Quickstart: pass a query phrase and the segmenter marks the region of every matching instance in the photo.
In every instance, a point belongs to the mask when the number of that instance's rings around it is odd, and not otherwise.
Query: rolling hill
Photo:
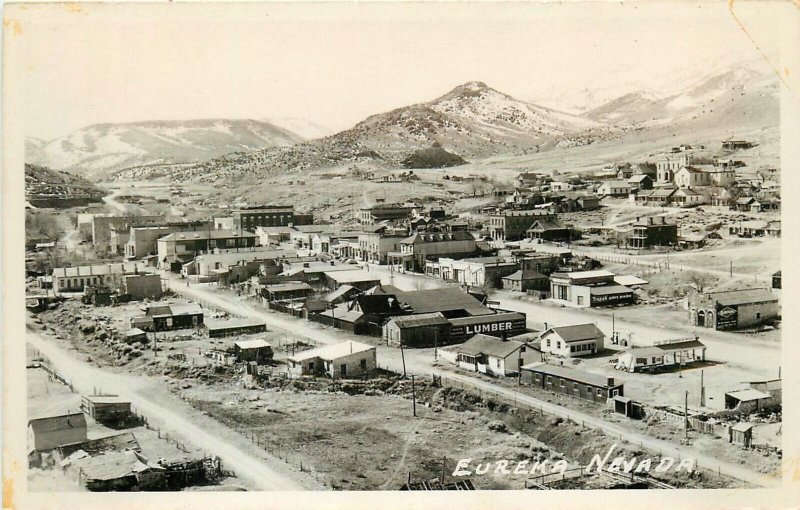
[[[93,179],[101,178],[109,172],[132,166],[182,162],[199,162],[237,151],[254,151],[266,148],[287,146],[302,141],[302,137],[281,127],[264,121],[249,120],[208,119],[184,121],[154,121],[117,124],[98,124],[74,131],[63,137],[46,142],[32,138],[26,140],[26,162],[61,170],[66,170]]]
[[[370,116],[349,129],[330,136],[285,147],[242,153],[229,154],[216,159],[176,169],[178,179],[201,177],[233,176],[238,173],[281,172],[300,172],[312,169],[367,160],[383,165],[398,166],[411,155],[435,145],[460,158],[478,158],[492,155],[517,152],[555,144],[578,145],[613,136],[617,129],[593,120],[568,114],[515,99],[480,82],[468,82],[431,101],[412,105]],[[141,178],[162,170],[137,168],[117,173],[119,179]]]

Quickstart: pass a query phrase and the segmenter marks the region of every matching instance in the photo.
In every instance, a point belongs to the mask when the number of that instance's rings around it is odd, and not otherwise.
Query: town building
[[[732,150],[747,149],[752,148],[755,144],[752,142],[744,140],[727,140],[722,142],[722,148],[725,150]]]
[[[409,219],[411,216],[412,207],[408,207],[397,204],[378,204],[368,208],[364,208],[359,211],[359,220],[362,225],[371,225],[385,221],[397,221]]]
[[[288,226],[280,226],[270,227],[260,226],[255,228],[254,232],[258,239],[258,244],[263,246],[276,245],[289,241],[291,236],[292,228]]]
[[[634,175],[627,179],[627,182],[631,189],[631,192],[644,190],[648,190],[653,188],[653,179],[649,175],[643,174]]]
[[[389,347],[399,347],[422,348],[446,345],[450,343],[450,332],[451,324],[440,312],[433,313],[396,316],[389,319],[383,326],[383,338]]]
[[[450,332],[450,340],[454,343],[462,342],[473,335],[480,334],[501,338],[508,338],[522,334],[527,331],[527,323],[525,313],[499,310],[472,316],[460,317],[453,317],[448,319],[451,325]]]
[[[463,343],[445,350],[442,357],[447,358],[447,352],[455,353],[455,363],[460,368],[498,377],[518,376],[521,367],[538,359],[539,355],[528,343],[511,340],[504,340],[496,337],[480,334],[476,334]]]
[[[84,217],[84,225],[88,219],[92,244],[98,256],[104,256],[112,254],[110,245],[112,229],[120,231],[127,231],[133,226],[140,226],[160,223],[164,222],[164,217],[160,215],[117,215],[95,214],[88,217]]]
[[[359,234],[357,239],[359,251],[356,257],[362,260],[371,263],[384,264],[388,263],[388,252],[400,252],[400,242],[408,237],[408,233],[404,230],[390,230],[384,225],[370,231]]]
[[[355,269],[347,271],[334,271],[324,273],[324,278],[325,286],[332,291],[344,285],[356,288],[358,290],[365,291],[381,283],[381,279],[380,274],[359,269]]]
[[[580,232],[563,223],[559,219],[535,219],[531,226],[526,232],[526,237],[531,240],[556,241],[570,241],[579,239],[581,236]]]
[[[127,240],[123,244],[124,255],[126,259],[143,259],[157,254],[157,240],[161,237],[177,232],[206,231],[211,229],[211,223],[207,221],[195,221],[193,222],[174,222],[161,224],[143,225],[131,225],[128,231]]]
[[[261,333],[267,331],[266,324],[262,321],[256,319],[240,318],[227,320],[219,320],[207,319],[204,324],[210,338],[215,338],[240,335]]]
[[[486,286],[499,287],[502,278],[516,271],[518,267],[517,263],[509,261],[502,257],[487,257],[467,258],[459,260],[442,256],[437,262],[428,261],[425,268],[426,274],[440,278],[445,281],[452,282],[471,287],[481,287]]]
[[[287,358],[290,374],[294,376],[305,375],[322,375],[334,378],[342,378],[366,375],[377,369],[376,347],[349,340],[341,343],[316,348],[298,353]]]
[[[772,288],[775,289],[781,289],[782,281],[781,271],[780,270],[772,274]]]
[[[131,327],[137,328],[147,331],[164,331],[184,329],[197,328],[203,325],[204,312],[200,306],[196,304],[170,304],[168,305],[158,304],[145,307],[145,315],[131,318]]]
[[[125,275],[137,274],[146,268],[142,263],[108,263],[88,266],[64,267],[54,268],[52,272],[52,287],[55,295],[65,292],[83,292],[87,286],[100,286],[110,289],[116,289],[122,282]]]
[[[179,271],[182,264],[199,255],[212,252],[218,249],[230,249],[251,248],[257,245],[257,238],[255,234],[244,231],[210,230],[208,231],[178,232],[159,238],[157,242],[158,264],[159,268]]]
[[[666,156],[662,159],[656,162],[656,182],[661,183],[668,183],[673,181],[676,172],[680,170],[680,168],[690,165],[692,162],[691,154],[684,153],[677,156]]]
[[[669,205],[676,190],[672,188],[656,188],[658,189],[644,190],[639,192],[634,199],[636,205],[651,206],[665,206]]]
[[[86,395],[82,397],[81,410],[87,415],[96,421],[105,425],[114,425],[125,422],[131,417],[131,403],[129,399],[123,398],[116,395]]]
[[[725,409],[732,409],[738,411],[748,411],[753,412],[779,403],[774,401],[770,394],[756,389],[746,388],[725,393]]]
[[[390,252],[388,255],[391,265],[402,264],[403,270],[420,272],[425,270],[426,261],[430,258],[438,258],[442,256],[468,256],[476,253],[477,247],[475,238],[469,232],[445,232],[441,233],[416,233],[400,242],[400,252]]]
[[[634,300],[634,290],[618,284],[614,281],[614,274],[604,270],[594,270],[592,271],[579,271],[564,273],[554,273],[550,276],[551,288],[550,292],[551,298],[568,302],[579,307],[586,307],[631,304]]]
[[[313,219],[309,221],[307,215],[297,215],[292,205],[272,205],[268,206],[256,206],[237,209],[233,209],[231,212],[235,229],[242,229],[252,232],[258,227],[277,227],[313,223]]]
[[[534,363],[523,366],[521,370],[521,382],[537,388],[578,398],[601,404],[606,404],[608,400],[618,396],[624,396],[624,383],[615,381],[614,378],[577,369],[543,363]]]
[[[684,166],[675,172],[673,181],[678,186],[682,188],[688,187],[709,186],[712,184],[711,180],[711,176],[709,172],[700,169],[694,166]]]
[[[523,239],[527,231],[536,219],[554,219],[558,216],[549,210],[543,209],[536,209],[532,210],[505,210],[496,214],[490,215],[488,225],[489,234],[493,240],[500,240],[513,241]]]
[[[597,195],[602,196],[622,197],[630,195],[631,190],[631,185],[625,180],[608,180],[610,181],[605,181],[597,188]]]
[[[680,188],[674,191],[670,198],[670,203],[675,206],[682,207],[689,207],[701,204],[705,202],[705,198],[703,195],[692,188],[687,187],[685,188]]]
[[[513,273],[502,278],[502,288],[508,290],[523,292],[532,291],[549,292],[550,288],[550,284],[549,277],[532,269],[520,269]]]
[[[678,240],[678,229],[677,224],[668,222],[666,217],[662,216],[650,216],[642,218],[638,218],[634,224],[631,236],[627,240],[627,245],[632,248],[637,249],[643,249],[655,246],[673,246],[677,244]]]
[[[28,421],[28,450],[38,453],[50,451],[65,445],[87,442],[87,423],[83,412],[74,413],[36,418]]]
[[[619,354],[615,365],[615,369],[633,372],[650,371],[673,368],[677,366],[683,366],[705,360],[706,346],[696,338],[698,337],[667,340],[659,342],[655,342],[653,346],[645,347],[634,347]]]
[[[239,340],[234,343],[234,353],[238,361],[243,363],[252,362],[259,364],[265,364],[273,360],[273,350],[271,344],[262,339],[255,339],[253,340]]]
[[[138,274],[128,274],[123,276],[122,281],[122,293],[130,296],[132,300],[155,299],[160,298],[162,291],[161,275],[152,273],[140,273]]]
[[[780,314],[779,299],[766,288],[757,288],[726,291],[697,293],[690,295],[688,299],[688,309],[689,323],[695,326],[711,328],[718,330],[729,330],[754,327],[770,323],[779,318]]]
[[[603,351],[605,334],[592,323],[570,326],[552,327],[543,332],[540,336],[540,352],[566,358],[594,355]]]
[[[270,302],[304,299],[310,296],[314,293],[314,289],[307,283],[303,282],[289,282],[279,284],[265,285],[261,290],[261,295]]]

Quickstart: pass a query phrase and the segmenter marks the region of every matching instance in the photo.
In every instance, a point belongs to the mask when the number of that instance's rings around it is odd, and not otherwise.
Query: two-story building
[[[557,215],[552,211],[545,209],[535,209],[531,210],[505,210],[489,216],[488,228],[491,238],[495,240],[500,240],[513,241],[523,239],[526,235],[526,233],[536,219],[556,219]]]
[[[257,236],[253,233],[245,231],[213,230],[206,231],[178,232],[157,239],[158,267],[164,269],[175,269],[174,264],[179,264],[176,270],[180,270],[180,265],[198,255],[220,249],[250,248],[257,245]]]
[[[594,270],[590,271],[582,271],[554,273],[550,276],[551,288],[551,298],[567,302],[579,307],[607,306],[612,305],[629,304],[633,302],[635,298],[633,290],[629,288],[615,283],[613,273],[603,270]]]
[[[400,241],[400,253],[392,252],[388,254],[392,264],[402,264],[403,270],[421,272],[425,271],[425,266],[427,258],[452,257],[465,257],[476,253],[477,247],[476,240],[470,232],[456,232],[428,233],[416,233]]]
[[[627,241],[629,247],[637,249],[644,249],[653,246],[672,246],[677,244],[678,240],[678,231],[677,224],[667,221],[667,218],[663,216],[650,216],[642,218],[638,218],[633,225],[633,229],[631,234]]]

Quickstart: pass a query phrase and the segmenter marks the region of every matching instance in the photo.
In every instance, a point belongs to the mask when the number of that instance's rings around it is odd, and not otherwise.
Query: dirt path
[[[72,382],[77,391],[90,394],[95,387],[130,398],[134,408],[171,435],[180,438],[182,442],[190,443],[221,458],[225,467],[233,470],[246,486],[258,490],[290,490],[321,489],[313,480],[301,475],[287,471],[284,463],[275,459],[267,459],[267,453],[254,454],[252,445],[244,438],[231,436],[237,435],[211,418],[190,411],[187,404],[160,388],[164,384],[157,379],[138,376],[122,375],[106,372],[76,358],[73,353],[29,328],[26,334],[26,341],[41,352],[57,370]]]
[[[689,447],[677,446],[671,443],[634,432],[579,411],[575,411],[529,396],[520,394],[504,387],[470,376],[436,368],[429,359],[424,359],[417,353],[409,352],[404,360],[407,373],[424,376],[439,375],[487,393],[493,393],[508,400],[515,400],[554,415],[563,417],[604,432],[610,436],[627,440],[655,452],[679,458],[694,458],[700,467],[716,471],[759,486],[775,486],[780,482],[741,466],[721,461]],[[332,343],[354,338],[340,331],[332,331],[314,327],[307,321],[257,310],[231,296],[218,294],[207,288],[172,284],[173,289],[180,294],[212,304],[233,313],[263,320],[272,327],[281,329],[291,334],[307,336],[321,343]],[[403,363],[399,350],[378,345],[378,360],[380,365],[398,373],[403,372]]]

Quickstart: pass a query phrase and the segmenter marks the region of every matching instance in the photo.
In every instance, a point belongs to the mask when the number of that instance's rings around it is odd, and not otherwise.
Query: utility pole
[[[413,375],[411,376],[412,384],[412,396],[413,416],[415,417],[417,416],[416,412],[416,408],[415,387],[415,376]]]
[[[406,366],[404,357],[404,353],[402,337],[401,335],[400,344],[401,356],[403,367],[403,376],[405,379],[407,375],[406,372]]]
[[[730,261],[730,277],[732,277],[733,267],[733,263],[734,262]]]
[[[684,418],[685,416],[684,422],[685,438],[688,439],[688,426],[689,422],[688,417],[688,391],[689,390],[685,391],[685,399],[684,414],[685,412]]]
[[[437,326],[434,330],[434,362],[438,361],[438,328]]]
[[[612,311],[612,338],[614,337],[615,329],[615,315]]]
[[[705,405],[705,397],[704,376],[704,372],[705,371],[701,370],[701,378],[700,399],[700,406],[704,407]]]

